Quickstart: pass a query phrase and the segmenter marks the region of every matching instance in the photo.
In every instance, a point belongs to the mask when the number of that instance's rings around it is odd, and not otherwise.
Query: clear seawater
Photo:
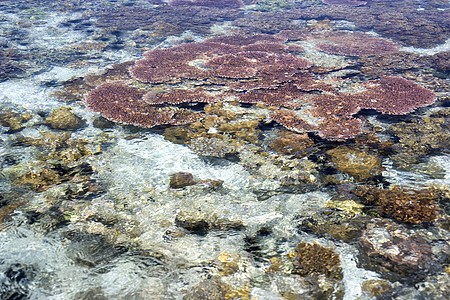
[[[450,35],[449,2],[436,0],[385,1],[255,0],[240,1],[84,0],[36,1],[2,0],[0,10],[0,299],[415,299],[448,299],[450,291],[449,242],[450,153],[449,68]],[[341,140],[326,139],[313,131],[299,133],[287,129],[270,119],[271,105],[241,103],[232,96],[221,100],[222,110],[212,110],[195,124],[167,125],[148,128],[106,120],[85,105],[86,96],[100,84],[117,80],[147,90],[193,89],[200,85],[216,96],[235,78],[207,82],[174,74],[174,80],[156,84],[140,82],[125,71],[115,78],[107,73],[115,64],[140,60],[146,51],[166,49],[222,36],[249,37],[262,34],[273,36],[283,30],[305,32],[305,39],[281,42],[304,49],[288,54],[311,61],[310,75],[345,92],[361,91],[365,83],[387,76],[402,77],[436,93],[435,103],[400,116],[384,115],[370,108],[356,113],[363,126],[360,136]],[[410,194],[422,189],[433,191],[433,220],[406,221],[396,212],[357,193],[362,187],[387,191],[400,187]],[[364,32],[369,37],[385,39],[398,46],[393,53],[369,55],[329,53],[319,50],[317,44],[340,44],[329,36]],[[332,278],[320,266],[333,267],[319,256],[303,257],[305,272],[298,271],[295,249],[302,242],[332,251],[339,258],[340,276]],[[175,188],[170,178],[180,173],[191,173],[196,184]],[[320,117],[311,115],[311,106],[305,105],[300,114],[308,122],[320,122]],[[180,103],[173,107],[205,112],[205,104]],[[255,120],[257,125],[228,131],[224,126]],[[74,128],[65,128],[73,116],[82,122]],[[206,54],[190,64],[204,67]],[[304,88],[311,97],[325,90]],[[291,132],[310,142],[304,148]],[[172,129],[188,134],[176,141]],[[333,149],[344,149],[350,156],[332,154]],[[425,202],[416,204],[413,210],[422,211]],[[373,168],[366,177],[361,175],[363,168]],[[63,111],[70,112],[58,118],[51,115]],[[351,154],[356,160],[368,160],[367,164],[351,161]],[[374,255],[365,243],[373,241]],[[277,148],[274,140],[289,145]],[[420,256],[418,266],[410,261]],[[370,159],[380,162],[370,167]],[[317,263],[316,271],[307,267]],[[416,266],[418,272],[407,272]]]

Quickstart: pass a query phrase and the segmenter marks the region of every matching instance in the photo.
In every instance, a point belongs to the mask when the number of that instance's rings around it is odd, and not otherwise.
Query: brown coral
[[[339,254],[337,255],[333,249],[322,246],[317,243],[308,243],[301,241],[289,256],[293,264],[293,268],[292,273],[301,275],[302,276],[308,276],[322,274],[329,278],[336,279],[342,279],[343,276]]]
[[[431,188],[417,189],[403,188],[399,186],[395,186],[390,189],[384,189],[361,187],[357,190],[357,194],[370,203],[374,203],[379,210],[402,222],[418,224],[426,222],[434,222],[440,209],[437,203],[441,196],[439,192]]]

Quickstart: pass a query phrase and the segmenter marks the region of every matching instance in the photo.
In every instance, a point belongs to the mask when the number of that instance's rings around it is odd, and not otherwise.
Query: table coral
[[[136,88],[125,83],[110,83],[104,84],[91,91],[86,100],[87,106],[111,120],[127,124],[149,127],[166,124],[187,124],[202,117],[204,113],[177,107],[182,106],[229,101],[268,106],[273,110],[268,117],[287,128],[301,133],[314,132],[323,138],[334,140],[342,140],[354,137],[361,132],[361,120],[352,116],[362,109],[374,109],[384,114],[406,114],[419,107],[426,106],[434,102],[435,96],[433,92],[406,79],[386,76],[359,84],[359,92],[353,93],[340,92],[337,86],[344,81],[338,78],[327,82],[309,70],[313,64],[299,55],[297,51],[291,53],[286,45],[287,41],[305,37],[305,32],[299,32],[285,32],[278,35],[228,36],[216,37],[203,42],[189,43],[164,49],[157,49],[146,52],[143,59],[137,61],[129,70],[133,78],[148,85],[147,89]],[[361,34],[336,32],[338,39],[348,40],[352,36],[361,37],[359,44],[369,44],[368,50],[375,47],[370,43],[374,38]],[[381,51],[396,51],[396,46],[380,39],[375,39],[377,44],[388,45],[384,48],[380,46]],[[327,33],[325,37],[332,41],[336,39]]]
[[[353,6],[357,6],[364,5],[368,2],[364,1],[352,0],[323,0],[323,3],[330,5],[338,5]]]
[[[198,6],[212,7],[225,8],[239,8],[243,6],[243,3],[239,0],[219,0],[221,1],[213,0],[170,0],[168,5],[175,6],[182,5],[191,6],[189,5]]]
[[[186,110],[173,108],[162,108],[151,106],[141,98],[146,94],[145,90],[117,83],[108,83],[102,85],[91,92],[86,99],[86,105],[94,111],[101,112],[104,117],[111,120],[122,123],[146,127],[152,127],[165,124],[175,124],[179,125],[189,123],[198,119],[200,114]]]
[[[336,32],[331,31],[329,32],[312,35],[317,38],[326,40],[329,43],[319,43],[315,46],[320,50],[332,54],[338,54],[354,56],[363,56],[384,54],[397,52],[399,48],[397,44],[386,39],[374,37],[361,32],[348,32],[344,31]]]

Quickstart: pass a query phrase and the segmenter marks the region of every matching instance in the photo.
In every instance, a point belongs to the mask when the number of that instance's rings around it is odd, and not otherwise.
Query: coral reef
[[[309,276],[313,274],[322,274],[329,278],[340,280],[343,277],[339,254],[336,254],[332,248],[327,248],[316,243],[300,242],[292,253],[288,255],[292,262],[293,266],[292,273],[301,275],[302,276]]]
[[[100,84],[116,80],[123,80],[129,78],[128,68],[134,64],[133,60],[127,62],[119,63],[108,67],[100,74],[90,74],[82,78],[78,78],[72,79],[63,83],[64,89],[52,93],[52,96],[56,97],[59,100],[70,102],[75,101],[83,101],[85,96],[88,92],[96,87]]]
[[[434,188],[414,189],[403,188],[399,186],[394,186],[389,189],[368,188],[366,187],[359,187],[356,192],[359,196],[363,197],[369,204],[375,204],[380,211],[402,222],[417,224],[428,222],[434,222],[440,210],[438,204],[442,196],[438,189]]]
[[[403,70],[413,69],[414,70],[425,66],[424,57],[417,54],[400,51],[401,52],[393,53],[376,55],[368,57],[362,57],[361,61],[363,65],[360,70],[361,70],[363,74],[371,76],[376,77],[383,75],[393,75],[393,73],[397,73]]]
[[[239,0],[219,0],[221,1],[213,0],[170,0],[168,4],[171,6],[185,5],[188,6],[203,6],[208,7],[227,8],[239,8],[243,6],[243,3]]]
[[[443,7],[433,7],[426,10],[422,9],[425,4],[412,0],[402,1],[343,1],[335,0],[331,5],[318,5],[317,1],[295,1],[293,9],[275,12],[251,13],[244,18],[239,18],[234,21],[235,25],[248,32],[269,33],[275,33],[280,30],[290,29],[307,28],[306,20],[313,21],[327,19],[333,22],[347,21],[353,24],[346,29],[352,30],[367,31],[372,30],[384,37],[391,38],[403,44],[422,48],[431,47],[445,43],[449,35],[449,22],[448,3]],[[344,4],[360,4],[356,6],[348,5],[334,5],[338,2]],[[294,28],[293,24],[300,25]],[[367,2],[366,6],[361,4]]]
[[[97,25],[101,27],[119,30],[134,30],[140,28],[151,32],[152,35],[156,37],[180,34],[186,30],[190,30],[196,33],[209,33],[211,25],[223,21],[232,20],[243,14],[239,9],[239,1],[232,0],[222,1],[206,1],[202,0],[195,3],[188,1],[178,1],[181,5],[160,5],[149,8],[145,8],[137,6],[123,7],[93,13],[97,16]],[[229,5],[221,4],[222,2]]]
[[[146,127],[152,127],[165,124],[173,124],[180,125],[190,123],[200,118],[200,114],[189,110],[173,108],[162,108],[151,106],[142,98],[148,91],[118,83],[107,83],[98,87],[94,90],[90,92],[86,99],[86,104],[92,111],[101,112],[104,117],[112,121]]]
[[[202,113],[177,107],[181,105],[218,102],[232,100],[240,103],[262,105],[275,108],[268,117],[287,128],[302,133],[316,131],[322,138],[340,140],[351,138],[361,133],[361,120],[352,116],[362,109],[374,109],[384,114],[406,114],[418,107],[429,105],[435,101],[434,93],[406,79],[386,76],[359,84],[360,92],[352,93],[341,92],[329,82],[319,80],[308,69],[312,64],[305,59],[291,52],[284,42],[303,36],[301,32],[288,32],[275,36],[266,35],[242,36],[224,36],[210,39],[200,43],[189,43],[164,49],[157,49],[146,52],[143,59],[139,60],[129,70],[133,77],[143,83],[152,84],[152,89],[141,89],[119,82],[102,84],[88,94],[86,101],[88,107],[113,121],[147,127],[168,124],[188,124],[203,117]],[[395,50],[392,45],[375,47],[364,37],[361,43],[369,45],[368,49],[380,49],[381,52]],[[160,90],[154,86],[169,84],[173,87],[169,89],[164,86]],[[308,92],[320,91],[319,96]],[[339,84],[343,80],[333,80]],[[194,85],[186,90],[186,85]]]
[[[287,0],[277,0],[279,1],[273,0],[256,0],[257,4],[256,8],[255,9],[259,11],[269,12],[273,12],[291,8],[293,5],[293,1]]]
[[[392,124],[389,130],[394,136],[398,138],[398,143],[395,144],[393,148],[395,152],[390,157],[397,163],[399,167],[408,169],[410,165],[417,163],[423,156],[441,151],[450,147],[450,131],[448,126],[447,115],[444,110],[441,110],[441,115],[438,114],[427,117],[416,118],[409,121]]]
[[[448,11],[437,8],[425,10],[418,9],[420,4],[414,1],[369,1],[366,6],[361,6],[329,5],[323,6],[311,6],[305,9],[294,9],[286,13],[278,13],[278,19],[290,18],[315,19],[346,20],[354,23],[356,29],[363,30],[373,30],[385,37],[388,37],[405,44],[417,47],[432,47],[444,43],[448,36],[449,32],[448,19]],[[412,22],[407,20],[415,20]]]
[[[323,0],[323,3],[330,5],[338,5],[353,6],[357,6],[364,5],[368,2],[364,1],[352,0]]]
[[[313,34],[312,38],[320,40],[325,40],[329,43],[320,42],[316,44],[316,48],[327,53],[344,55],[355,56],[368,56],[373,55],[388,54],[397,52],[399,48],[397,44],[388,40],[381,38],[376,38],[361,32],[347,32],[343,31],[339,32],[330,31],[325,33]]]

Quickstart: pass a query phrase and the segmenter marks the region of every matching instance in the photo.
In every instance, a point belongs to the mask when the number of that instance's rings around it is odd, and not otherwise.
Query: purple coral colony
[[[450,195],[450,6],[447,0],[303,0],[215,0],[43,1],[7,0],[0,4],[0,90],[4,92],[0,110],[0,161],[2,168],[0,204],[0,299],[45,299],[51,297],[66,299],[450,299],[449,199]],[[22,240],[44,258],[42,263],[31,258]],[[67,269],[75,275],[68,280]]]

